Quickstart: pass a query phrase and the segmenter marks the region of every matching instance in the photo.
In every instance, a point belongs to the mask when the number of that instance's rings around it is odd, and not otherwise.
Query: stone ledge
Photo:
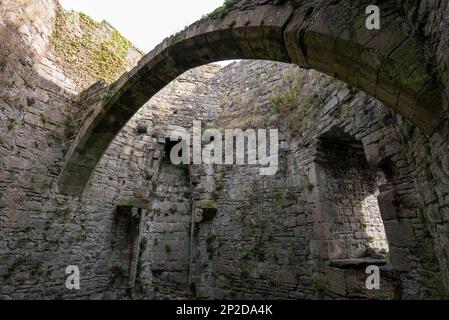
[[[361,258],[343,259],[334,260],[330,260],[329,262],[330,266],[343,269],[348,269],[361,268],[366,267],[370,265],[383,266],[387,264],[387,262],[386,258],[380,257],[379,258],[375,257],[365,257]]]

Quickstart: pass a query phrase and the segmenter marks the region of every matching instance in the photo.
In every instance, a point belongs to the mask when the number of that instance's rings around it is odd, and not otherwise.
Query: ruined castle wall
[[[117,278],[128,276],[115,266],[120,258],[117,252],[127,239],[125,223],[120,223],[117,229],[117,203],[132,200],[145,182],[148,174],[145,170],[148,158],[155,157],[153,151],[159,149],[160,129],[153,130],[153,119],[159,129],[164,122],[180,123],[173,114],[179,111],[178,118],[191,123],[193,108],[199,104],[206,106],[207,99],[213,99],[208,82],[215,67],[207,67],[201,71],[192,71],[167,88],[161,99],[156,97],[136,118],[148,128],[147,134],[137,134],[137,120],[132,121],[118,136],[101,161],[84,196],[80,199],[64,196],[58,193],[57,182],[64,160],[64,155],[77,129],[73,101],[92,106],[102,100],[97,97],[106,89],[103,84],[79,97],[74,96],[70,81],[64,80],[77,76],[62,68],[58,69],[66,78],[53,79],[50,71],[44,77],[38,60],[22,60],[18,57],[9,65],[11,72],[9,81],[2,82],[1,117],[1,143],[0,219],[1,223],[0,244],[0,295],[2,299],[21,298],[88,298],[92,299],[129,297],[125,289],[113,286]],[[68,265],[78,265],[81,273],[81,291],[68,291],[65,287],[65,270]],[[43,26],[51,25],[53,7],[48,7],[35,16],[36,20],[43,15]],[[22,42],[22,37],[12,28],[11,38]],[[145,297],[152,297],[153,290],[146,288]],[[30,57],[34,57],[34,45],[30,45]],[[64,86],[58,86],[59,80],[64,82]],[[193,94],[197,87],[204,88]],[[146,278],[151,280],[151,273]]]
[[[200,224],[198,233],[197,254],[195,266],[197,274],[197,294],[201,297],[213,296],[220,298],[309,298],[318,294],[325,284],[320,272],[319,259],[348,258],[342,251],[352,240],[361,247],[352,252],[351,257],[359,257],[368,248],[372,247],[371,241],[377,241],[376,245],[379,249],[387,247],[383,225],[378,211],[361,217],[349,214],[345,216],[336,210],[332,213],[348,221],[339,221],[348,238],[343,240],[330,239],[331,235],[321,234],[317,229],[316,219],[320,213],[317,208],[320,204],[316,194],[320,191],[314,176],[315,140],[319,135],[315,131],[319,124],[317,112],[319,105],[343,93],[347,88],[317,73],[298,70],[290,65],[253,61],[240,63],[225,69],[217,76],[224,78],[221,93],[221,128],[281,128],[281,141],[279,173],[272,177],[261,177],[257,167],[237,166],[216,166],[214,176],[216,181],[215,200],[218,214],[211,220]],[[295,107],[302,108],[304,113],[301,118],[295,118],[299,123],[294,126],[284,123],[289,120],[274,112],[273,99],[290,89],[292,81],[302,80],[303,89]],[[339,254],[328,252],[327,248],[316,247],[315,242],[326,239]],[[357,182],[361,177],[360,172],[353,174],[351,180],[343,182],[347,185]],[[340,194],[331,180],[328,186],[334,194]],[[292,135],[291,131],[296,125],[303,136]],[[372,228],[370,235],[360,239],[360,235],[366,233],[366,228]],[[370,190],[375,200],[375,190]]]
[[[404,297],[426,295],[439,290],[435,279],[441,277],[432,247],[432,240],[424,233],[428,226],[418,204],[419,197],[415,183],[416,165],[415,158],[409,156],[401,132],[410,125],[375,100],[321,75],[308,71],[299,72],[299,79],[302,85],[294,102],[297,111],[291,112],[288,106],[276,104],[277,96],[290,92],[292,68],[284,65],[256,62],[245,62],[225,70],[221,76],[227,79],[222,101],[223,127],[257,128],[279,127],[284,133],[283,137],[285,149],[281,151],[280,172],[274,177],[260,177],[255,169],[244,167],[215,169],[218,189],[216,203],[218,209],[216,217],[200,227],[198,249],[199,260],[196,264],[199,279],[198,292],[200,296],[268,298],[273,297],[293,298],[316,295],[329,286],[332,279],[326,278],[323,261],[360,256],[372,249],[390,252],[389,258],[400,273]],[[363,157],[355,158],[356,163],[363,163],[361,169],[349,169],[350,174],[342,174],[338,168],[342,163],[333,164],[334,158],[323,168],[323,160],[317,151],[320,138],[338,127],[365,149]],[[364,201],[353,207],[357,191]],[[340,157],[346,164],[351,162],[351,153]],[[350,210],[364,209],[364,216]],[[375,200],[379,194],[381,209]],[[382,210],[383,224],[378,212]],[[415,143],[422,143],[419,137]]]
[[[119,134],[99,164],[82,199],[58,194],[57,182],[66,152],[82,120],[108,94],[105,84],[98,84],[79,96],[74,94],[96,81],[99,74],[74,74],[51,41],[49,22],[56,17],[52,1],[39,1],[46,13],[35,15],[38,29],[33,21],[25,24],[29,32],[17,33],[3,27],[2,32],[29,46],[21,47],[25,57],[15,56],[13,61],[2,65],[9,79],[1,79],[0,114],[0,298],[160,298],[186,295],[190,272],[197,297],[278,298],[305,298],[324,296],[348,297],[352,283],[347,283],[345,288],[337,288],[327,265],[329,259],[361,256],[366,249],[386,249],[385,233],[391,262],[402,281],[403,297],[444,296],[448,271],[448,171],[447,126],[429,139],[418,130],[371,98],[325,76],[270,62],[243,62],[219,71],[217,66],[208,66],[188,72],[150,101]],[[217,125],[222,128],[281,128],[280,172],[274,177],[259,177],[258,168],[221,166],[194,168],[187,174],[183,168],[162,165],[168,125],[191,126],[193,120],[201,120],[210,127]],[[136,289],[131,291],[117,284],[129,276],[126,252],[129,239],[126,219],[117,216],[117,204],[137,204],[142,198],[149,202],[142,235]],[[337,171],[331,157],[324,167],[319,150],[320,137],[339,128],[363,147],[368,166],[360,156],[351,159],[357,164]],[[65,289],[65,267],[78,264],[81,272],[81,290],[72,292]],[[370,200],[362,205],[369,213],[363,216],[348,212],[352,202],[347,200],[354,190]],[[215,207],[215,214],[198,220],[191,239],[192,216],[205,200],[203,211]],[[367,166],[385,176],[374,184],[374,174],[365,175]],[[130,66],[137,57],[137,50],[126,58]],[[106,24],[102,37],[115,32]],[[83,52],[82,65],[91,53]],[[77,39],[86,40],[82,31]],[[301,86],[291,88],[298,79]],[[374,199],[379,196],[379,210]],[[387,289],[385,297],[393,296]]]

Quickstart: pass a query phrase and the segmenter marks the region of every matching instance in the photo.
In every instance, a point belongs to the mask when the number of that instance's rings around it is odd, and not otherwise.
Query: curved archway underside
[[[381,30],[368,30],[365,25],[366,17],[365,8],[372,3],[365,1],[336,1],[332,4],[319,4],[313,0],[295,1],[279,1],[241,0],[233,3],[224,15],[217,14],[197,22],[178,34],[167,39],[144,57],[134,69],[124,75],[110,87],[111,98],[84,123],[67,154],[59,185],[61,193],[81,195],[94,169],[111,142],[126,123],[152,96],[185,71],[195,67],[213,62],[231,59],[260,59],[292,63],[304,68],[311,68],[342,80],[376,98],[409,120],[429,135],[433,133],[439,125],[447,101],[443,97],[441,87],[428,70],[424,44],[410,33],[410,28],[395,1],[384,1],[381,5]]]

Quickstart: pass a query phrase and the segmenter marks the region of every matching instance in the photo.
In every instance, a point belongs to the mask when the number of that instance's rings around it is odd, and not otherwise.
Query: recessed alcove
[[[321,239],[330,242],[329,259],[347,259],[363,257],[373,252],[387,254],[389,249],[388,242],[377,198],[379,194],[379,187],[387,182],[386,177],[381,168],[369,165],[366,159],[363,144],[352,137],[339,128],[334,128],[320,136],[317,151],[315,163],[319,178],[319,187],[322,194],[321,202],[323,210],[319,214],[324,218],[322,223],[328,229],[327,238]]]

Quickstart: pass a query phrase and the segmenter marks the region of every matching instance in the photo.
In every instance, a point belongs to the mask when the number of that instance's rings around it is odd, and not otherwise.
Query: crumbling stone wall
[[[270,127],[274,123],[284,129],[283,146],[291,146],[281,152],[281,169],[275,179],[257,177],[256,170],[245,168],[215,168],[215,198],[217,209],[216,217],[200,226],[197,247],[197,295],[204,297],[212,295],[219,297],[300,297],[324,292],[330,280],[322,262],[332,258],[341,258],[347,242],[331,237],[334,222],[342,218],[341,212],[343,208],[322,197],[326,190],[338,190],[337,180],[319,179],[324,173],[320,166],[319,143],[321,137],[338,128],[363,148],[368,163],[363,164],[365,176],[371,170],[373,175],[369,177],[369,206],[373,219],[368,224],[362,219],[354,225],[354,216],[349,216],[347,232],[355,243],[360,242],[365,244],[353,252],[353,256],[373,255],[372,247],[389,253],[393,271],[386,278],[396,282],[394,272],[399,272],[403,287],[402,298],[444,294],[444,290],[438,282],[445,275],[439,269],[432,243],[425,231],[428,227],[418,205],[419,197],[415,190],[415,158],[409,157],[401,132],[410,125],[374,100],[326,77],[307,71],[299,71],[299,76],[307,79],[296,95],[291,108],[287,93],[292,90],[290,79],[292,67],[269,63],[247,62],[223,71],[229,87],[221,100],[227,110],[221,113],[227,128]],[[302,254],[302,263],[294,266],[271,256],[272,252],[282,252],[288,242],[287,238],[301,248],[307,248]],[[292,217],[282,217],[284,234],[277,235],[275,219],[269,217],[273,212],[292,213]],[[269,279],[263,273],[272,274],[275,265],[278,271],[291,268],[283,280]],[[257,259],[254,253],[260,250],[265,254],[263,263],[253,264]],[[364,175],[354,174],[352,184],[360,184]],[[298,265],[312,267],[303,273],[294,271]],[[277,246],[271,243],[277,236],[286,241]],[[328,170],[336,172],[338,167],[330,161]],[[399,296],[392,286],[390,293],[383,296]],[[275,203],[280,200],[288,202],[285,208]],[[379,216],[379,210],[385,223],[386,235]],[[269,220],[270,231],[265,230],[264,221]],[[320,92],[310,91],[319,82]],[[264,79],[268,79],[267,85],[272,91],[263,88]],[[248,268],[247,252],[253,252]],[[376,207],[375,198],[378,194],[380,208]],[[279,283],[279,290],[273,289],[273,282]],[[235,248],[245,256],[235,256]],[[270,187],[269,198],[263,194]],[[233,81],[246,86],[233,86]],[[298,240],[298,234],[304,236],[303,241]],[[275,197],[276,191],[281,191],[281,196]],[[254,84],[248,79],[258,79]],[[282,97],[279,106],[279,91]],[[297,249],[294,256],[302,251]],[[248,216],[249,224],[244,222]],[[209,258],[212,251],[214,259]],[[381,172],[379,180],[376,175]]]
[[[125,247],[127,227],[116,228],[117,217],[116,206],[133,198],[146,180],[147,159],[154,156],[151,150],[155,150],[160,136],[148,128],[148,134],[137,134],[140,122],[152,129],[153,113],[163,115],[181,108],[179,118],[187,121],[186,115],[193,111],[184,108],[187,104],[196,105],[197,98],[205,106],[208,99],[213,99],[207,82],[214,67],[206,67],[203,72],[193,72],[167,88],[165,97],[155,99],[142,114],[136,116],[141,122],[132,121],[111,146],[100,164],[84,197],[74,198],[60,195],[56,184],[64,159],[64,154],[80,123],[78,113],[72,109],[80,104],[88,107],[78,111],[88,113],[100,100],[105,88],[101,83],[77,96],[70,81],[64,81],[77,75],[65,74],[65,78],[53,77],[51,71],[42,73],[41,62],[46,48],[34,54],[37,49],[33,41],[45,34],[43,45],[48,46],[56,6],[53,1],[35,2],[38,7],[43,6],[34,17],[40,25],[50,29],[45,33],[25,18],[24,23],[34,33],[25,37],[14,29],[9,30],[12,39],[30,45],[21,47],[18,54],[30,54],[24,57],[19,56],[7,65],[11,73],[2,88],[1,111],[1,162],[0,203],[1,212],[0,295],[2,299],[41,298],[88,298],[92,299],[128,297],[134,293],[122,288],[116,289],[112,280],[123,275],[120,269],[114,268],[121,255],[116,254],[119,247]],[[77,265],[80,269],[82,290],[70,292],[65,287],[65,270],[68,265]],[[144,284],[152,279],[145,267],[142,274]],[[152,290],[145,288],[144,297],[152,297]],[[201,84],[205,92],[192,94]],[[67,73],[53,64],[50,69]],[[12,47],[18,43],[12,42]]]
[[[9,33],[24,44],[45,34],[39,45],[24,47],[25,60],[19,56],[8,65],[12,81],[2,82],[0,138],[0,298],[89,298],[161,298],[193,295],[200,298],[306,298],[397,297],[398,280],[403,298],[447,297],[448,225],[447,127],[428,139],[423,133],[372,98],[326,76],[287,65],[261,61],[241,62],[221,70],[213,65],[190,71],[172,83],[142,109],[116,138],[99,164],[82,198],[59,195],[57,184],[67,148],[82,123],[108,94],[104,84],[98,83],[76,96],[82,82],[54,56],[50,72],[44,72],[38,58],[47,51],[36,48],[50,45],[51,28],[44,32],[29,23],[30,34]],[[280,169],[275,177],[261,177],[255,167],[193,166],[188,169],[163,164],[168,125],[191,126],[193,120],[202,120],[206,125],[224,128],[281,128]],[[361,144],[368,162],[341,180],[331,162],[323,169],[319,146],[322,139],[336,128],[356,142],[360,154],[352,160],[359,164],[362,159]],[[369,293],[359,288],[363,267],[352,260],[337,261],[333,258],[373,258],[371,248],[387,249],[378,212],[382,217],[389,248],[384,291]],[[351,182],[356,184],[369,179],[368,189],[360,188],[359,194],[370,194],[370,220],[346,213],[340,227],[347,231],[345,241],[335,237],[334,219],[351,206],[325,195],[336,189],[334,194],[345,195]],[[143,226],[138,236],[139,252],[128,256],[130,236],[127,219],[118,216],[117,205],[144,210]],[[81,273],[81,291],[68,291],[65,287],[66,265],[79,265]],[[46,27],[56,14],[53,1],[41,1],[46,10],[41,25]],[[128,259],[136,259],[137,271],[134,288],[129,286],[130,271],[117,266],[128,265]],[[384,180],[374,182],[369,170],[383,172]],[[379,194],[379,211],[373,198]]]
[[[317,184],[321,187],[323,199],[333,213],[328,222],[330,234],[326,237],[334,238],[340,242],[331,258],[338,259],[359,257],[364,255],[368,248],[378,252],[388,252],[388,244],[377,200],[379,185],[384,184],[385,178],[380,168],[374,168],[367,163],[362,143],[352,139],[337,129],[326,133],[318,142],[318,153],[316,161],[316,169],[319,173]]]
[[[212,219],[201,223],[197,232],[195,264],[196,276],[196,292],[199,297],[236,298],[308,298],[324,294],[327,284],[322,263],[332,258],[351,258],[364,256],[368,248],[387,249],[385,233],[376,200],[377,186],[367,164],[344,181],[327,179],[323,175],[324,186],[317,176],[319,137],[329,129],[319,129],[320,121],[330,118],[336,126],[339,119],[319,114],[320,107],[333,101],[335,110],[344,101],[357,111],[363,113],[360,101],[361,97],[349,91],[347,87],[325,76],[284,64],[256,61],[239,63],[224,69],[216,76],[227,80],[222,82],[219,126],[223,128],[260,128],[281,127],[280,168],[274,177],[261,177],[256,167],[236,166],[214,166],[215,187],[211,192],[218,212]],[[354,183],[362,187],[361,194],[370,195],[370,201],[358,214],[345,212],[353,206],[357,193],[345,194],[337,188],[342,184],[349,189]],[[327,192],[335,196],[345,197],[347,202],[342,204],[327,198],[326,204],[333,205],[332,216],[337,216],[337,222],[323,216],[323,201],[319,195]],[[338,225],[346,237],[344,241],[331,236],[332,230],[321,231],[321,222],[331,227]],[[328,169],[335,174],[339,173],[337,159],[328,158]],[[369,180],[367,190],[363,189],[364,176]],[[352,243],[355,249],[342,253]],[[346,157],[350,158],[352,154],[348,152]]]

